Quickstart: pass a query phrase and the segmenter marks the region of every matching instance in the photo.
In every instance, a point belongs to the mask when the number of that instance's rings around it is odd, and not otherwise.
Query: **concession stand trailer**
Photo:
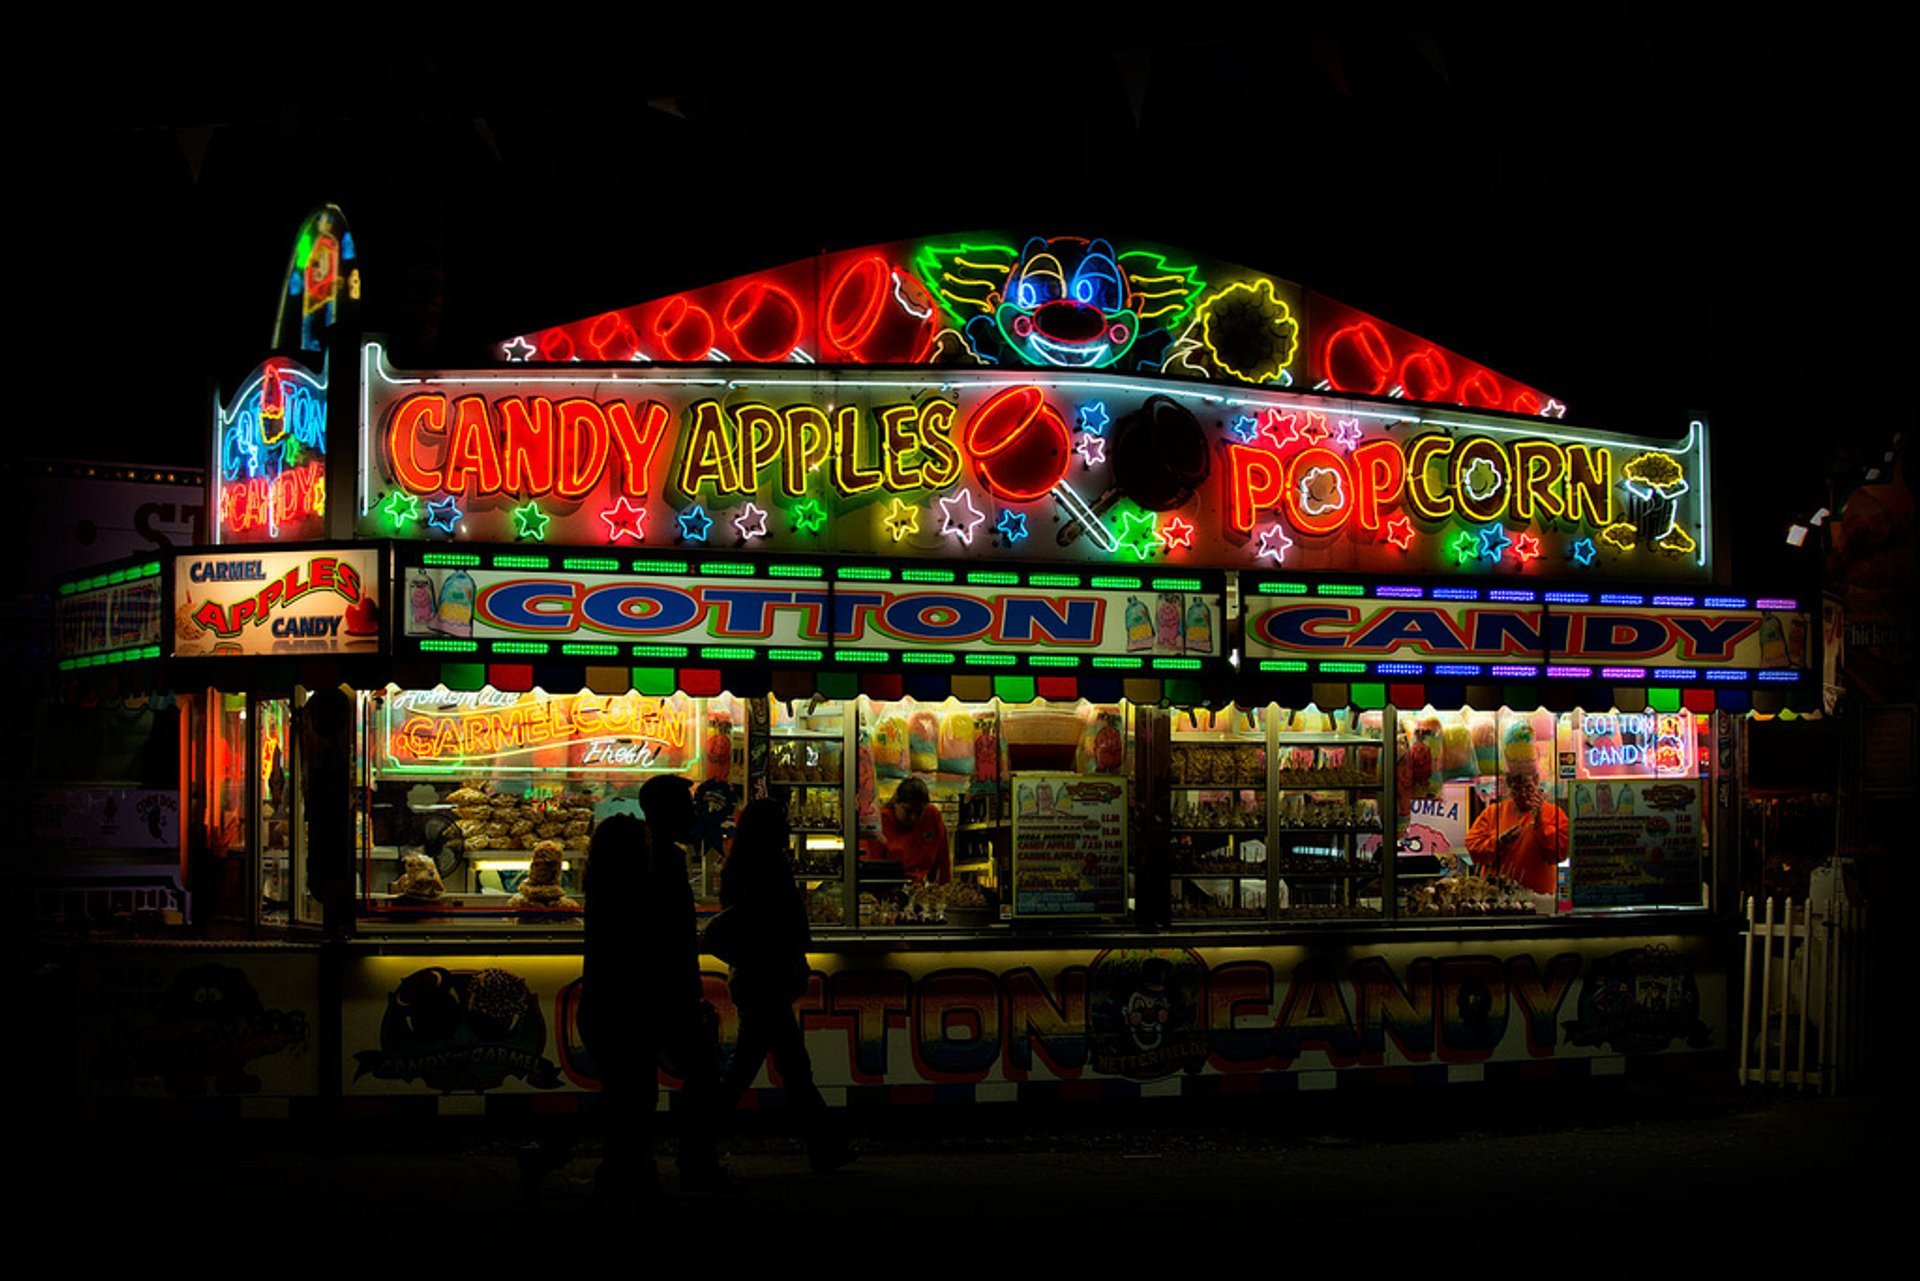
[[[500,342],[483,368],[410,370],[345,324],[308,324],[216,414],[213,541],[141,572],[159,632],[119,651],[182,696],[184,874],[240,940],[112,949],[93,977],[120,993],[89,1051],[118,1057],[120,1089],[271,1099],[338,1094],[349,1109],[567,1110],[597,1086],[576,1026],[583,874],[593,828],[660,772],[692,781],[701,819],[686,854],[704,911],[737,807],[760,796],[785,804],[816,942],[801,1017],[820,1082],[835,1102],[1104,1097],[1707,1069],[1727,1060],[1732,925],[1726,827],[1738,804],[1735,719],[1817,698],[1804,606],[1716,582],[1707,428],[1650,438],[1582,428],[1554,398],[1278,277],[1156,245],[978,233],[840,251]],[[164,1072],[125,1044],[166,1042],[120,989],[170,990],[189,971],[249,1011],[225,1037],[202,1033],[207,1069]],[[895,856],[880,817],[906,779],[925,784],[947,846],[932,872]],[[302,254],[352,256],[336,209],[330,251],[310,222],[290,273],[320,309],[325,287]],[[705,977],[731,1047],[724,966]],[[75,650],[77,676],[115,661]]]

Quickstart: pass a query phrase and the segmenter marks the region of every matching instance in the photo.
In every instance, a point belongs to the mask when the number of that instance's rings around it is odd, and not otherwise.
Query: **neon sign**
[[[310,539],[325,534],[327,473],[326,382],[295,361],[275,357],[257,368],[227,408],[215,408],[216,508],[216,541],[240,543]]]
[[[1577,768],[1578,778],[1691,777],[1697,772],[1697,733],[1692,712],[1629,712],[1582,713],[1578,719]]]
[[[695,724],[695,704],[684,696],[659,698],[637,695],[506,693],[496,691],[457,692],[441,691],[395,691],[383,707],[387,767],[393,770],[485,774],[517,769],[572,772],[678,772],[699,761],[703,745]]]
[[[632,656],[855,663],[884,652],[935,654],[948,663],[963,655],[998,655],[1008,666],[1036,658],[1056,667],[1069,654],[1104,660],[1116,670],[1170,660],[1191,671],[1225,660],[1224,581],[1220,575],[1114,579],[975,571],[992,582],[965,582],[957,572],[901,571],[946,582],[893,581],[893,571],[871,566],[872,577],[802,579],[795,576],[814,567],[782,563],[779,574],[542,571],[503,567],[414,565],[409,567],[402,633],[419,651],[537,655],[583,647],[608,658],[627,653],[619,645],[634,645]]]
[[[341,209],[331,204],[314,211],[301,226],[286,274],[287,285],[278,314],[272,344],[276,350],[324,351],[333,329],[345,309],[357,305],[361,295],[361,281],[353,238]]]
[[[277,653],[343,653],[376,645],[380,634],[380,613],[374,590],[380,571],[378,553],[365,549],[182,557],[175,563],[172,599],[174,654],[180,657]]]
[[[1243,579],[1246,654],[1252,662],[1312,659],[1490,665],[1494,674],[1526,664],[1534,674],[1562,674],[1629,684],[1689,678],[1700,668],[1713,668],[1715,679],[1747,679],[1758,673],[1780,674],[1809,668],[1807,615],[1746,607],[1742,600],[1724,608],[1713,602],[1678,604],[1672,597],[1609,596],[1595,603],[1587,593],[1547,593],[1579,600],[1536,600],[1537,592],[1510,592],[1527,600],[1447,600],[1437,588],[1429,600],[1421,588],[1400,588],[1386,598],[1341,590],[1336,598],[1272,599],[1267,581]]]
[[[1264,273],[1160,246],[1062,234],[1022,236],[991,232],[869,246],[820,256],[506,340],[496,348],[502,361],[920,365],[1162,373],[1252,387],[1312,387],[1527,414],[1545,413],[1560,402],[1403,330]]]
[[[1704,428],[1671,443],[1574,430],[1534,419],[1372,404],[1280,389],[1233,392],[1117,374],[783,368],[491,370],[416,376],[391,370],[371,344],[363,357],[361,534],[372,536],[657,548],[717,548],[945,557],[959,548],[1052,561],[1118,560],[1244,569],[1266,561],[1301,569],[1547,574],[1589,556],[1591,573],[1648,579],[1702,577],[1707,562]]]

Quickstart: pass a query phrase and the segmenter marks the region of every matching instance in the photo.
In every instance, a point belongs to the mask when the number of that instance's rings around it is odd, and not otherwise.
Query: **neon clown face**
[[[1127,280],[1108,241],[1064,237],[1028,240],[994,310],[994,320],[1006,340],[1030,363],[1072,368],[1103,368],[1122,358],[1139,335],[1140,325]]]

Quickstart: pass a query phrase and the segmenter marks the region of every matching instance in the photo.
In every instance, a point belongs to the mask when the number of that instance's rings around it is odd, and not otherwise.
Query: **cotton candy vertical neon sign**
[[[255,369],[228,407],[215,407],[215,541],[227,543],[308,540],[326,535],[327,462],[326,380],[295,361],[277,356]]]

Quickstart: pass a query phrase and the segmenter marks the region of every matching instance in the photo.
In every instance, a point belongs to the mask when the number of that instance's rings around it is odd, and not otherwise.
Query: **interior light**
[[[1798,547],[1803,545],[1810,531],[1807,526],[1797,523],[1791,526],[1786,536],[1787,545]]]

